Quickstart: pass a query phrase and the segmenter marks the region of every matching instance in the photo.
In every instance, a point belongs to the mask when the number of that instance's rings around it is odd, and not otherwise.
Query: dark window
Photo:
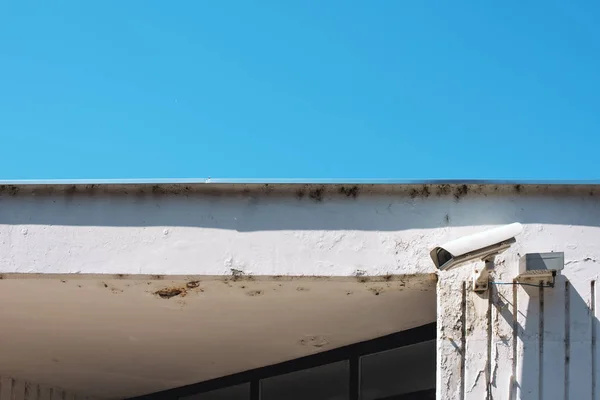
[[[431,400],[435,399],[436,355],[436,324],[434,323],[371,340],[293,360],[212,380],[139,397],[130,400],[278,400]]]
[[[436,341],[429,341],[361,357],[361,400],[404,399],[406,394],[423,392],[435,388],[436,376]]]
[[[250,400],[250,383],[245,384],[237,385],[202,393],[195,394],[190,396],[182,397],[179,399],[184,400]]]
[[[348,361],[343,361],[312,368],[306,369],[265,379],[261,381],[261,400],[304,400],[308,399],[315,400],[347,400],[349,394],[348,381],[349,365]]]

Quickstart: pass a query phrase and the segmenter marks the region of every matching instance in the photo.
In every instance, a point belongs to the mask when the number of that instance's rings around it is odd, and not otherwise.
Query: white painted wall
[[[125,187],[92,188],[26,187],[0,193],[0,272],[147,274],[183,274],[228,275],[234,269],[257,275],[305,275],[350,276],[359,272],[369,275],[428,273],[435,271],[427,252],[437,243],[494,225],[517,221],[524,223],[527,229],[514,251],[565,250],[569,260],[580,260],[598,253],[595,242],[600,216],[598,197],[589,195],[591,188],[521,188],[518,192],[512,187],[425,187],[358,187],[356,197],[339,193],[339,187],[215,187],[211,186],[163,188]]]
[[[597,306],[598,297],[596,286],[600,268],[592,254],[579,259],[570,258],[554,288],[539,288],[514,285],[493,285],[490,294],[480,295],[472,292],[465,277],[453,273],[442,277],[438,284],[438,399],[598,399],[600,395],[596,386],[599,381],[597,366],[600,356],[596,343],[599,324]],[[511,257],[506,259],[495,278],[497,282],[512,281],[517,260]]]
[[[512,281],[519,253],[564,251],[568,266],[555,288],[541,290],[499,285],[489,299],[462,289],[466,276],[459,273],[442,274],[438,287],[439,338],[438,343],[438,399],[517,399],[592,398],[597,373],[598,350],[594,339],[597,328],[595,285],[600,257],[600,204],[596,186],[402,186],[318,187],[208,186],[183,187],[31,187],[5,188],[0,195],[0,272],[229,275],[236,269],[252,275],[313,275],[336,276],[434,273],[427,251],[441,242],[503,223],[522,222],[526,229],[511,250],[498,259],[498,281]]]

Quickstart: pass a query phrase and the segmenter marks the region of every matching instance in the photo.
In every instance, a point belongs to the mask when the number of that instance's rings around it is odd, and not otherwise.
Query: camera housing
[[[519,223],[513,223],[456,239],[436,247],[431,250],[430,255],[435,265],[438,270],[450,270],[470,261],[478,259],[485,261],[492,260],[497,255],[508,249],[512,244],[516,242],[515,237],[521,233],[524,227]]]

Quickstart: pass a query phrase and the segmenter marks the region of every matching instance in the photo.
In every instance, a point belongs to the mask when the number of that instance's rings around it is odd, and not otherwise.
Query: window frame
[[[429,341],[436,339],[436,322],[394,333],[381,337],[357,343],[276,364],[234,374],[210,380],[127,399],[128,400],[176,400],[180,398],[213,391],[231,386],[250,383],[250,400],[260,400],[261,396],[260,389],[261,380],[302,370],[342,361],[349,361],[349,371],[348,382],[350,395],[348,400],[360,400],[360,358],[367,355]]]

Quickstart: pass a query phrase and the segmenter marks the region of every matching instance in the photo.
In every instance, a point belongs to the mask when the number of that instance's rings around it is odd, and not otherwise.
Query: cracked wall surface
[[[600,266],[589,256],[569,260],[561,275],[556,278],[555,286],[542,288],[512,284],[519,258],[516,254],[506,256],[503,265],[498,266],[488,293],[480,294],[472,292],[466,271],[442,274],[438,283],[438,368],[437,399],[598,399],[597,384],[600,378],[597,367],[600,354],[597,348],[598,317],[596,284]]]

